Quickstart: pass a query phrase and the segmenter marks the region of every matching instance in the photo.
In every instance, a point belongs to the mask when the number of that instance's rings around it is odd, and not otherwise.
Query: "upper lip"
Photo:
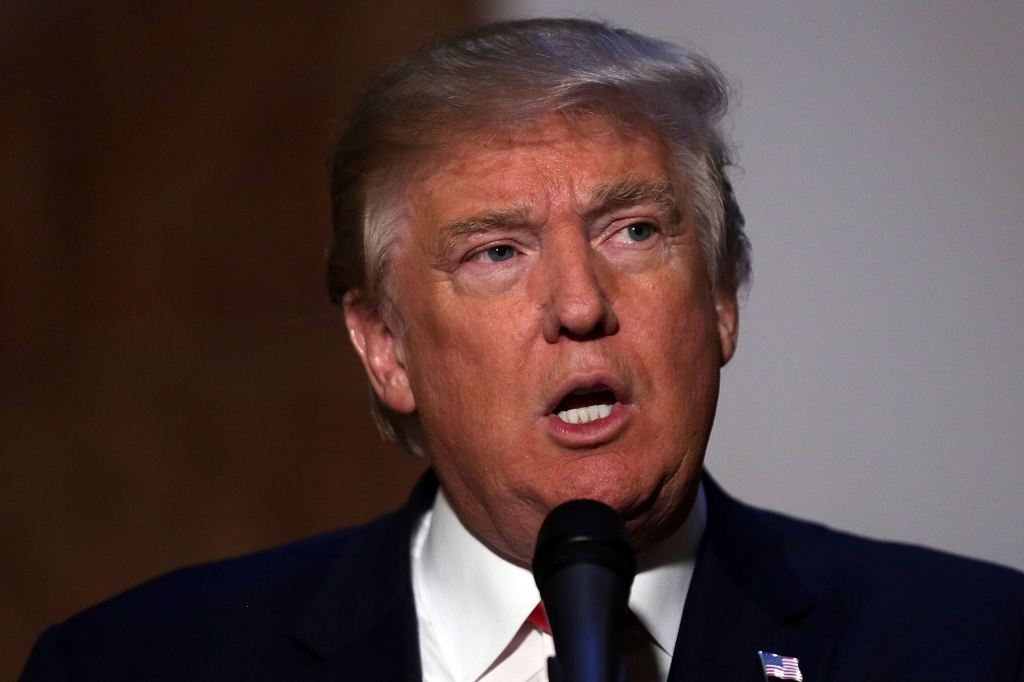
[[[568,375],[557,382],[554,392],[551,399],[545,408],[544,415],[552,414],[560,402],[572,392],[580,390],[586,391],[591,390],[597,391],[608,390],[614,394],[617,402],[628,403],[630,398],[628,385],[624,380],[612,373],[605,370],[598,370],[587,372],[578,372]]]

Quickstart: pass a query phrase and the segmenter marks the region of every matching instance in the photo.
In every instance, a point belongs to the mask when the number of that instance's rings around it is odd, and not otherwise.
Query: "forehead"
[[[490,211],[520,212],[542,221],[552,211],[583,211],[605,188],[628,181],[673,184],[674,174],[668,151],[652,132],[616,124],[598,116],[568,121],[564,116],[552,115],[528,125],[478,136],[446,147],[432,162],[423,164],[408,186],[407,197],[411,204],[414,222],[422,228],[440,226],[465,216]]]

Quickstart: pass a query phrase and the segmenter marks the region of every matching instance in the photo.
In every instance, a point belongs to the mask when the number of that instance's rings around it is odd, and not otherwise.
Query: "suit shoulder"
[[[805,585],[845,629],[871,629],[881,636],[889,628],[923,628],[934,634],[938,643],[944,640],[964,646],[964,642],[1003,641],[1018,647],[1024,638],[1024,574],[1014,569],[941,551],[904,543],[871,539],[772,512],[752,509],[762,523],[776,530],[788,563]]]
[[[798,627],[837,642],[831,667],[849,673],[851,679],[934,679],[945,676],[958,679],[1001,680],[1017,679],[1024,667],[1024,574],[1014,569],[905,543],[875,540],[737,503],[734,520],[745,523],[768,541],[760,546],[777,548],[776,555],[813,598],[814,605]],[[952,662],[941,657],[955,651]]]
[[[331,638],[365,614],[357,609],[368,604],[408,572],[410,528],[433,501],[438,482],[428,471],[415,488],[406,505],[367,524],[339,530],[248,555],[185,568],[163,575],[99,604],[47,630],[38,641],[25,668],[22,682],[102,680],[106,682],[210,680],[279,680],[322,660],[324,647],[302,627],[313,621],[318,633]]]
[[[69,625],[81,620],[103,617],[109,612],[134,611],[151,607],[173,604],[178,612],[191,609],[208,610],[220,604],[239,602],[267,604],[276,601],[291,601],[315,585],[318,578],[328,570],[337,554],[347,541],[361,527],[353,527],[330,532],[249,554],[190,566],[175,570],[145,582],[97,605],[68,620]]]
[[[302,649],[290,645],[288,630],[332,566],[343,547],[366,526],[357,526],[327,533],[247,555],[182,568],[153,579],[98,604],[47,630],[39,639],[25,669],[23,680],[65,679],[55,674],[58,669],[72,672],[71,679],[93,679],[94,672],[104,679],[208,679],[214,672],[209,668],[230,660],[250,662],[248,666],[231,668],[251,679],[263,679],[257,667],[265,674],[303,655]],[[226,669],[213,675],[220,679],[235,679]]]
[[[1015,605],[1024,601],[1024,574],[1014,569],[941,551],[904,543],[871,539],[846,532],[832,529],[822,524],[751,506],[731,497],[709,476],[705,476],[704,483],[707,493],[710,527],[717,528],[716,539],[740,554],[749,553],[748,547],[759,547],[775,556],[780,555],[804,579],[813,584],[839,583],[849,587],[902,583],[910,592],[952,586],[981,593],[998,593]]]

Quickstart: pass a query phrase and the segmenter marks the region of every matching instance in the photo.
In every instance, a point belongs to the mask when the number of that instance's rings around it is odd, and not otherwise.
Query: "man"
[[[367,90],[338,145],[334,166],[335,241],[330,256],[330,285],[372,386],[382,429],[433,466],[404,509],[375,522],[240,559],[187,569],[141,586],[43,633],[22,679],[134,679],[543,680],[552,646],[529,569],[537,531],[547,512],[563,501],[584,497],[604,501],[622,514],[639,557],[625,655],[635,680],[920,679],[1024,680],[1024,578],[1011,571],[909,547],[867,541],[743,506],[727,497],[701,469],[717,402],[719,371],[734,353],[738,326],[737,293],[749,278],[748,244],[725,173],[730,159],[719,127],[728,88],[710,62],[671,45],[588,21],[537,20],[494,25],[424,48],[390,70]]]

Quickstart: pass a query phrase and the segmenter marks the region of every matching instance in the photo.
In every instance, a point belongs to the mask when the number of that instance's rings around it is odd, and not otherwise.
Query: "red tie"
[[[551,630],[542,603],[538,603],[534,610],[530,614],[526,620],[534,625],[546,634],[551,635]]]
[[[626,627],[627,634],[631,634],[635,637],[639,637],[652,643],[657,643],[634,613],[630,609],[628,612]],[[551,635],[551,629],[542,603],[538,603],[534,610],[530,613],[526,620],[531,623],[546,634]]]

